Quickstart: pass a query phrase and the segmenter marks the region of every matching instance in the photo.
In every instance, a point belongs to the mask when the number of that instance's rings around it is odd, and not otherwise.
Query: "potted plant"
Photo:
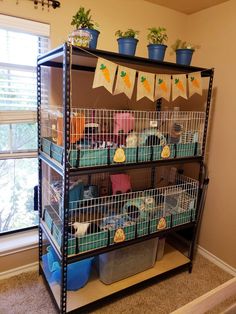
[[[137,35],[139,34],[139,31],[136,31],[132,29],[128,29],[127,31],[123,32],[120,30],[116,31],[115,35],[118,37],[117,42],[118,40],[118,44],[119,52],[120,54],[131,55],[135,55],[137,43],[138,43]]]
[[[75,36],[77,36],[75,35],[81,36],[81,34],[86,37],[86,33],[90,33],[90,39],[88,47],[94,49],[96,49],[98,37],[100,33],[97,29],[94,28],[98,26],[97,22],[96,24],[92,19],[92,17],[90,14],[90,9],[86,11],[84,7],[80,7],[76,14],[72,17],[71,25],[75,26],[76,30],[71,34]]]
[[[189,66],[191,63],[193,52],[197,49],[201,47],[198,45],[193,45],[190,43],[186,41],[183,41],[179,39],[177,39],[175,43],[172,46],[173,51],[176,53],[176,63],[178,64],[185,65]]]
[[[148,42],[149,40],[149,45],[147,46],[148,50],[148,55],[149,59],[157,60],[158,61],[162,61],[164,60],[165,52],[167,47],[165,44],[168,38],[166,31],[167,30],[163,27],[157,27],[159,28],[154,27],[150,27],[152,28],[148,28],[149,32],[147,36]]]

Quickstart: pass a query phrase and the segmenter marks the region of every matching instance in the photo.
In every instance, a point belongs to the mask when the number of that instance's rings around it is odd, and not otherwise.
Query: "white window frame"
[[[30,20],[14,17],[6,15],[0,14],[0,28],[11,31],[24,33],[33,35],[37,36],[46,37],[50,38],[50,25],[45,23],[37,22]],[[0,110],[0,124],[5,124],[28,123],[37,123],[37,106],[34,110]],[[37,158],[37,149],[27,152],[6,152],[8,153],[0,152],[0,160],[20,159],[31,158]],[[13,65],[14,68],[17,68],[27,70],[27,69],[31,70],[36,67],[29,66]],[[0,63],[0,67],[11,67],[11,63]],[[14,232],[14,230],[10,231],[8,232]]]

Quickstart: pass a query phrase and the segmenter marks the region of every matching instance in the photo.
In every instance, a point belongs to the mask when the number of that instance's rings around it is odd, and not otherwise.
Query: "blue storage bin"
[[[89,258],[67,265],[67,290],[75,291],[85,286],[89,279],[90,274],[91,270],[92,262],[94,258]],[[47,250],[47,254],[43,256],[43,262],[45,267],[47,271],[47,278],[50,284],[51,283],[55,282],[61,285],[61,268],[59,260],[55,252],[51,246],[48,246]]]

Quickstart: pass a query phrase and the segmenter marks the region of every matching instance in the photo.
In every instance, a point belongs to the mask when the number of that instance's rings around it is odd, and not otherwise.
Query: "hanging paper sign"
[[[165,158],[169,158],[171,153],[170,148],[168,145],[165,145],[162,150],[161,155],[161,157],[165,159]]]
[[[114,94],[124,93],[129,99],[131,99],[133,92],[135,83],[136,71],[137,70],[132,69],[122,66],[118,66],[118,72],[117,76],[116,85],[115,89]]]
[[[139,72],[138,76],[137,93],[137,101],[143,98],[144,97],[146,97],[153,101],[154,101],[154,88],[155,74],[151,73],[143,72]]]
[[[171,88],[171,77],[170,75],[160,74],[156,74],[155,92],[155,100],[160,98],[164,98],[168,101],[170,100]]]
[[[113,86],[116,72],[117,66],[117,64],[101,58],[98,58],[97,64],[95,72],[93,84],[93,88],[98,88],[96,87],[104,86],[111,94],[112,92]]]
[[[186,78],[186,74],[181,74],[177,75],[173,75],[172,78],[172,99],[173,101],[178,97],[180,96],[186,99],[187,99],[187,94],[186,83],[187,79]]]
[[[194,72],[189,74],[188,75],[188,79],[189,97],[190,97],[195,93],[202,95],[202,83],[201,72]]]
[[[160,219],[157,225],[157,230],[161,230],[166,228],[166,221],[164,217],[160,218]]]
[[[124,149],[122,148],[117,148],[114,155],[113,161],[117,163],[121,163],[125,162],[126,158]]]
[[[115,233],[114,237],[114,241],[115,243],[119,243],[125,241],[126,238],[124,230],[122,228],[118,228]]]

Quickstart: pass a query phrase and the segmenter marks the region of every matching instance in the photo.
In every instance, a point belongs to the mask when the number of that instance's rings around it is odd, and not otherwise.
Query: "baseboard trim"
[[[236,277],[236,269],[226,263],[225,262],[202,247],[198,245],[197,250],[199,254],[200,254],[222,269],[228,273]]]
[[[0,280],[9,278],[23,273],[33,271],[37,271],[38,267],[38,262],[34,262],[34,263],[29,264],[19,267],[12,269],[9,270],[4,272],[0,272]]]

